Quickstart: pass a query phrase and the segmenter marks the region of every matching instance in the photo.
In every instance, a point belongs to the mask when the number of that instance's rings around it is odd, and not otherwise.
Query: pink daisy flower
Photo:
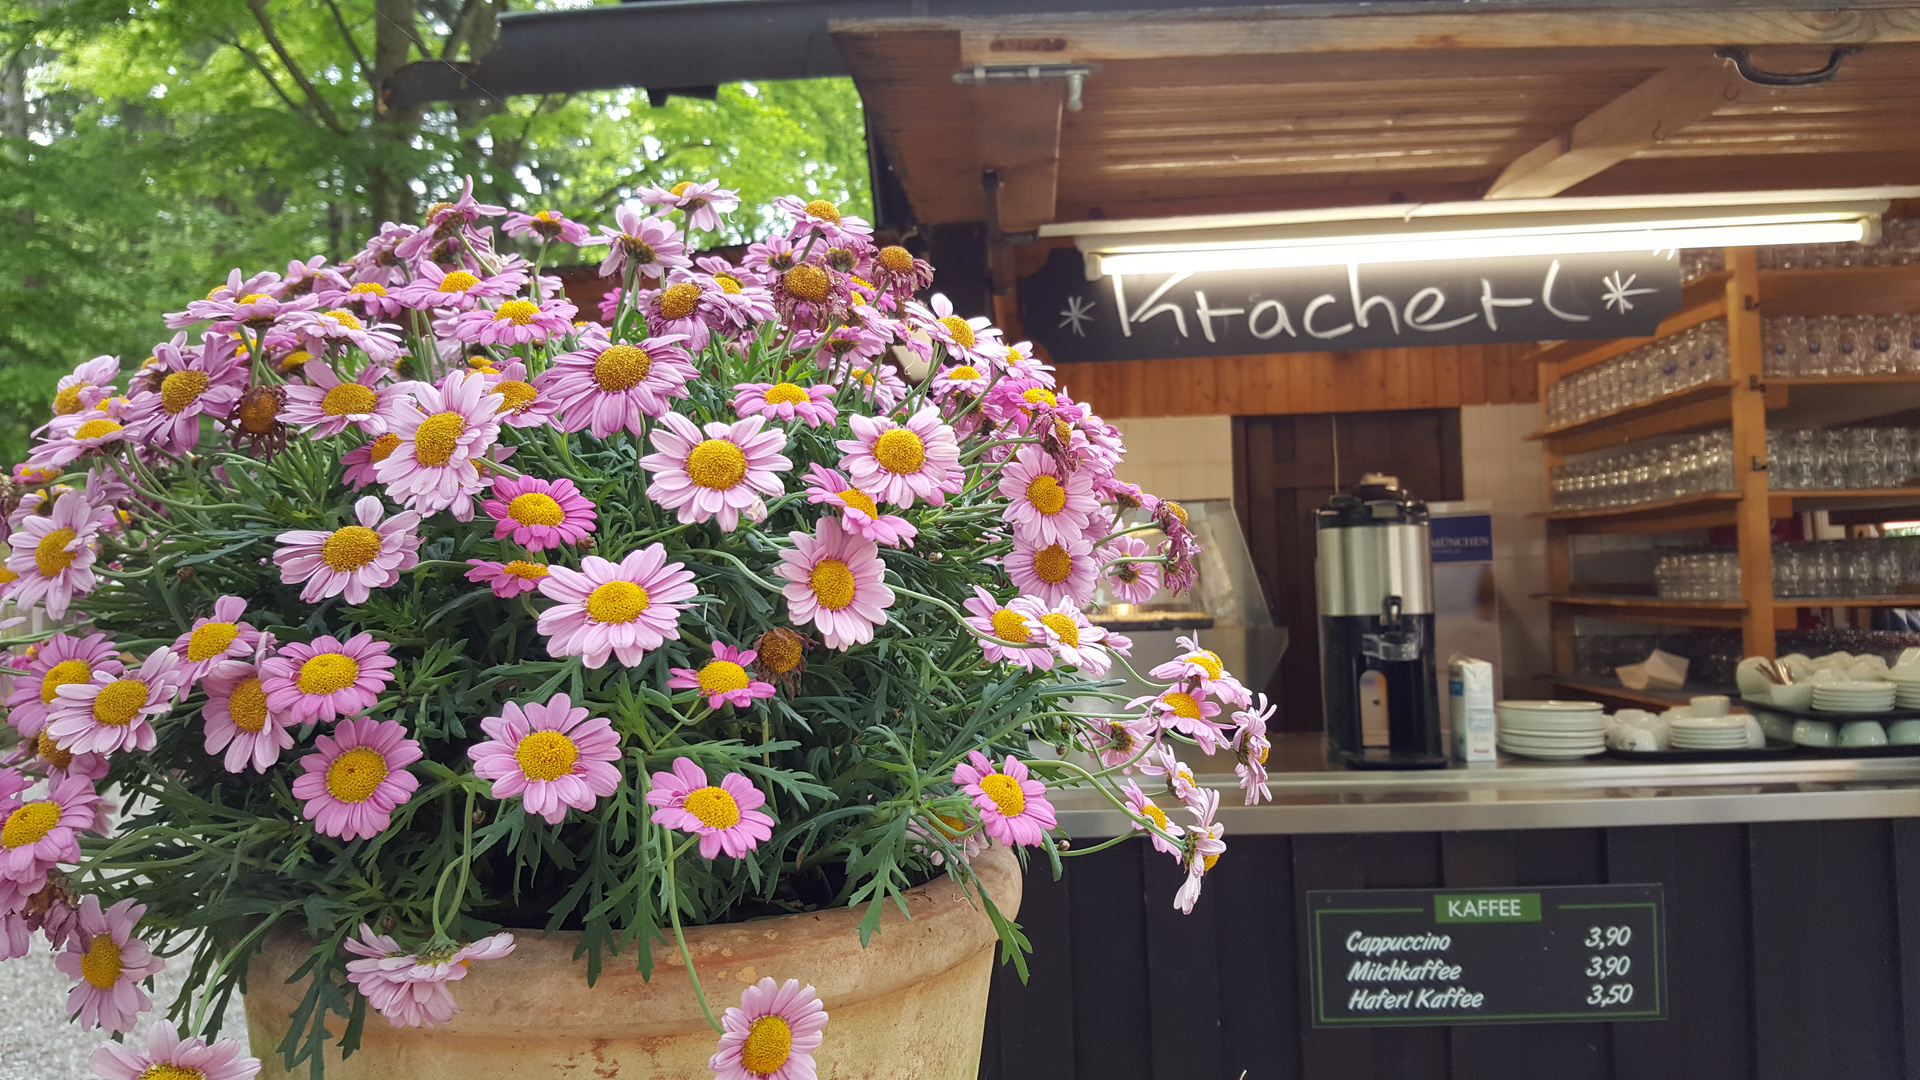
[[[130,436],[128,426],[137,418],[138,410],[130,399],[122,397],[104,397],[86,411],[58,417],[48,425],[45,436],[30,452],[27,463],[38,468],[58,470],[89,454],[118,452]]]
[[[942,506],[946,494],[958,492],[965,477],[959,465],[959,449],[952,428],[940,420],[938,409],[927,405],[903,425],[887,418],[852,414],[848,421],[855,438],[835,443],[845,454],[840,464],[861,490],[875,493],[880,498],[902,508],[912,507],[917,499]]]
[[[164,964],[142,941],[131,934],[147,907],[128,898],[103,911],[98,896],[88,895],[80,900],[77,927],[54,962],[58,970],[76,981],[66,1003],[70,1014],[76,1014],[82,1030],[100,1027],[113,1032],[131,1031],[139,1013],[151,1008],[151,1001],[138,984],[163,970]]]
[[[377,436],[363,445],[342,456],[344,479],[356,491],[376,481],[375,468],[398,448],[401,439],[390,431]]]
[[[1273,796],[1266,782],[1267,776],[1266,765],[1271,747],[1268,731],[1268,722],[1276,710],[1263,692],[1258,698],[1258,704],[1232,715],[1236,726],[1230,745],[1238,761],[1235,771],[1247,805],[1255,805]]]
[[[589,669],[603,666],[611,654],[627,667],[637,666],[645,653],[669,639],[678,639],[677,616],[697,593],[692,574],[680,562],[667,563],[664,544],[656,543],[627,555],[618,565],[598,556],[585,556],[579,571],[552,565],[539,587],[542,594],[557,603],[539,615],[537,631],[549,638],[548,653],[556,658],[580,654]]]
[[[972,797],[986,834],[1007,845],[1036,846],[1044,842],[1046,832],[1056,826],[1055,811],[1046,797],[1046,787],[1041,781],[1031,778],[1025,765],[1009,754],[998,772],[991,760],[977,750],[969,752],[968,761],[956,766],[952,781]]]
[[[169,712],[188,683],[189,665],[170,649],[162,647],[149,654],[138,670],[115,676],[104,669],[97,670],[92,681],[60,686],[45,729],[58,746],[70,752],[108,754],[125,750],[152,750],[157,742],[152,720]]]
[[[449,373],[437,387],[415,383],[412,392],[420,412],[397,411],[391,421],[391,432],[400,439],[388,456],[373,465],[375,479],[387,486],[389,494],[425,516],[450,508],[458,521],[472,520],[471,496],[483,487],[477,466],[498,439],[500,427],[498,412],[505,398],[490,389],[484,377],[461,370]]]
[[[370,495],[358,499],[354,508],[357,523],[332,530],[296,530],[278,534],[274,560],[279,567],[283,584],[304,584],[301,601],[311,604],[342,594],[350,605],[365,603],[374,588],[385,588],[399,582],[400,574],[418,564],[420,514],[408,510],[385,519],[385,508],[380,498]]]
[[[909,388],[891,364],[852,363],[843,367],[837,364],[828,371],[828,378],[838,386],[853,386],[855,400],[865,402],[878,412],[891,411],[905,399]],[[849,328],[843,327],[836,334],[849,332]]]
[[[498,415],[502,423],[517,428],[544,427],[551,423],[558,411],[558,403],[542,393],[527,377],[526,365],[523,361],[515,360],[500,367],[497,375],[488,373],[490,391],[502,395],[503,403]]]
[[[291,381],[283,389],[285,399],[280,416],[283,421],[303,429],[313,438],[339,434],[351,425],[370,435],[380,435],[388,429],[390,418],[395,412],[404,410],[405,390],[387,379],[388,372],[379,366],[369,365],[352,381],[342,381],[326,361],[317,358],[307,362],[301,370],[306,382]]]
[[[680,522],[697,523],[717,518],[721,531],[731,532],[738,527],[741,512],[751,507],[763,496],[777,496],[784,490],[778,473],[792,469],[792,462],[779,452],[787,446],[787,436],[779,428],[763,432],[764,418],[754,416],[728,424],[716,421],[706,424],[704,431],[676,412],[663,416],[650,441],[656,452],[641,458],[640,465],[654,475],[646,495],[664,508],[677,509]]]
[[[1223,660],[1215,653],[1200,646],[1196,636],[1183,636],[1176,639],[1176,646],[1183,651],[1174,659],[1155,666],[1149,673],[1150,677],[1161,681],[1190,683],[1194,694],[1208,694],[1226,703],[1244,708],[1251,703],[1251,693],[1226,672]]]
[[[382,320],[397,321],[408,308],[389,292],[384,283],[373,281],[366,281],[350,284],[335,271],[323,271],[328,287],[316,290],[313,295],[317,306],[329,309],[345,308],[360,315],[363,321]]]
[[[11,693],[6,697],[7,718],[22,736],[35,736],[45,727],[51,709],[58,702],[57,691],[63,685],[92,683],[97,673],[116,678],[125,669],[108,636],[101,632],[81,637],[58,633],[37,648],[24,671],[13,677]]]
[[[460,313],[451,321],[450,335],[462,342],[511,347],[532,343],[540,343],[570,333],[577,308],[563,299],[550,297],[538,301],[522,298],[506,300],[494,309],[481,309]]]
[[[432,261],[418,263],[418,278],[395,291],[394,299],[409,308],[473,310],[482,300],[513,296],[526,284],[527,276],[517,270],[483,278],[464,269],[446,271]]]
[[[1182,851],[1180,843],[1184,831],[1181,827],[1170,822],[1164,810],[1143,793],[1134,781],[1129,779],[1121,783],[1120,788],[1133,819],[1132,831],[1147,833],[1153,848],[1169,855],[1178,857]]]
[[[73,599],[89,594],[97,584],[91,568],[96,558],[99,512],[83,495],[73,494],[56,499],[51,514],[30,516],[15,529],[9,539],[12,550],[5,567],[17,576],[8,591],[8,597],[19,610],[43,603],[50,618],[63,619]]]
[[[1000,340],[1000,331],[985,317],[965,318],[957,315],[950,300],[943,294],[935,293],[926,307],[913,302],[906,306],[914,324],[943,346],[949,359],[963,363],[990,364],[1006,355],[1006,347]]]
[[[1180,687],[1171,687],[1157,695],[1146,695],[1128,702],[1128,708],[1146,707],[1146,715],[1157,723],[1162,730],[1173,730],[1193,738],[1205,754],[1211,754],[1217,744],[1225,741],[1221,725],[1213,719],[1222,709],[1213,701],[1195,695]]]
[[[386,685],[392,681],[395,664],[388,643],[375,640],[370,633],[360,633],[344,643],[329,635],[322,635],[309,644],[287,643],[259,665],[270,711],[288,715],[292,722],[307,724],[358,715],[372,708]]]
[[[1014,605],[1028,610],[1044,630],[1044,639],[1050,650],[1061,663],[1076,668],[1092,678],[1104,677],[1113,662],[1102,644],[1108,631],[1090,623],[1075,602],[1063,599],[1049,608],[1029,596],[1013,600]]]
[[[643,214],[630,206],[622,205],[615,210],[616,227],[600,226],[601,236],[585,242],[582,247],[607,243],[612,246],[597,270],[601,276],[610,276],[624,271],[642,277],[662,277],[667,269],[690,265],[682,238],[670,222],[661,217]]]
[[[707,696],[709,707],[718,710],[724,702],[743,708],[750,706],[754,700],[773,697],[776,692],[773,684],[751,678],[747,668],[759,657],[755,650],[741,650],[717,641],[712,644],[713,659],[700,669],[672,668],[668,687],[674,689],[696,689]]]
[[[464,978],[472,961],[497,959],[514,951],[513,935],[504,931],[459,948],[426,955],[405,952],[392,937],[376,934],[362,923],[359,939],[349,938],[342,944],[347,951],[364,958],[347,963],[348,979],[394,1027],[430,1027],[448,1022],[460,1011],[447,984]]]
[[[93,403],[82,399],[92,390],[102,396],[110,394],[121,373],[121,363],[118,357],[103,355],[83,362],[57,381],[52,411],[56,416],[73,415],[91,407]]]
[[[1003,516],[1029,545],[1040,546],[1081,538],[1092,513],[1099,507],[1091,475],[1086,469],[1065,474],[1044,451],[1034,445],[1020,446],[1012,461],[1003,468],[997,492],[1010,503]]]
[[[1107,561],[1102,568],[1104,581],[1116,601],[1138,605],[1149,603],[1161,587],[1161,577],[1158,563]],[[1101,550],[1117,559],[1144,557],[1150,554],[1149,546],[1142,540],[1132,535],[1123,535],[1108,542]]]
[[[585,338],[580,349],[562,354],[533,381],[539,392],[557,402],[559,426],[570,433],[589,428],[594,437],[604,439],[623,428],[638,437],[645,432],[645,418],[667,414],[673,399],[687,396],[687,383],[699,376],[678,336],[650,338],[638,343],[610,344],[603,339]]]
[[[495,539],[509,538],[531,551],[537,552],[583,541],[595,529],[596,515],[595,504],[583,496],[571,480],[564,478],[548,481],[530,476],[515,478],[500,476],[493,481],[494,498],[483,502],[483,509],[496,520]]]
[[[126,424],[135,442],[177,452],[194,447],[199,441],[202,414],[225,419],[238,401],[247,382],[248,366],[234,360],[238,344],[230,337],[209,334],[202,347],[181,349],[168,342],[155,346],[156,371],[162,372],[155,393],[140,395]]]
[[[590,242],[591,232],[586,225],[572,221],[556,211],[545,210],[532,214],[509,211],[502,228],[507,236],[525,239],[538,239],[544,243],[558,242],[579,246]]]
[[[70,776],[51,783],[45,797],[28,801],[21,797],[29,782],[15,772],[0,773],[0,899],[13,889],[25,897],[45,887],[48,873],[59,863],[79,863],[78,833],[94,829],[100,801],[92,781],[82,776]]]
[[[243,657],[254,650],[261,637],[260,631],[239,619],[247,610],[247,601],[239,596],[222,595],[215,600],[213,615],[196,620],[189,632],[178,636],[172,649],[187,662],[189,684],[197,681],[217,664],[230,658]]]
[[[832,401],[833,387],[821,383],[804,387],[790,382],[773,383],[738,383],[732,405],[739,416],[767,415],[789,423],[798,418],[811,427],[834,424],[839,411]]]
[[[512,560],[504,563],[474,558],[466,561],[474,568],[465,573],[467,581],[488,584],[497,598],[506,599],[539,589],[540,581],[550,573],[548,565],[521,560]]]
[[[419,743],[406,737],[406,731],[398,721],[363,718],[341,721],[332,734],[316,737],[316,751],[299,760],[304,773],[294,780],[290,793],[305,802],[303,817],[314,822],[317,832],[347,840],[371,839],[390,826],[392,811],[409,800],[419,783],[406,768],[424,755]]]
[[[795,195],[777,197],[773,202],[773,209],[790,216],[794,221],[789,234],[796,239],[817,230],[829,244],[840,246],[859,243],[870,244],[872,228],[863,218],[842,213],[834,203],[823,199],[807,200]]]
[[[857,488],[841,473],[815,464],[809,466],[809,475],[805,482],[810,503],[834,506],[840,510],[843,527],[848,531],[885,546],[911,546],[918,529],[900,516],[881,513],[873,497]]]
[[[717,181],[682,181],[669,188],[654,186],[642,190],[637,197],[644,204],[683,211],[688,228],[717,232],[722,228],[721,215],[737,209],[741,200],[737,192],[722,188]]]
[[[987,590],[975,585],[975,596],[964,602],[964,609],[972,614],[963,621],[983,638],[979,643],[989,663],[1012,663],[1028,671],[1050,670],[1055,654],[1048,648],[1021,648],[1004,646],[1001,641],[1022,645],[1044,643],[1045,629],[1028,608],[1015,604],[1001,605]]]
[[[1183,864],[1187,872],[1187,878],[1175,895],[1174,906],[1184,914],[1190,914],[1201,892],[1203,878],[1227,849],[1223,840],[1224,826],[1214,822],[1220,798],[1218,790],[1206,789],[1196,791],[1193,798],[1187,801],[1187,808],[1197,821],[1183,831]]]
[[[1159,736],[1159,727],[1151,720],[1136,718],[1128,720],[1109,719],[1093,722],[1090,727],[1079,733],[1079,743],[1099,759],[1104,768],[1120,768],[1128,772]]]
[[[1092,545],[1082,537],[1045,545],[1024,544],[1016,535],[1014,551],[1006,557],[1006,569],[1014,584],[1024,593],[1036,596],[1049,606],[1064,600],[1084,603],[1092,598],[1097,577],[1097,561],[1092,552]]]
[[[478,203],[473,195],[474,181],[471,175],[465,177],[461,193],[454,201],[436,203],[427,211],[425,226],[398,239],[392,250],[399,258],[412,261],[431,255],[438,244],[460,234],[477,245],[486,238],[486,234],[476,232],[472,226],[483,217],[497,217],[507,212],[504,207]],[[383,228],[383,235],[370,242],[369,248],[373,248],[387,238]]]
[[[933,378],[931,389],[936,399],[944,401],[983,394],[991,383],[990,374],[971,364],[955,364],[941,369]]]
[[[843,650],[872,639],[874,627],[887,623],[886,609],[892,605],[896,595],[883,582],[885,568],[875,543],[843,528],[835,517],[824,516],[818,520],[814,536],[796,531],[788,533],[793,548],[781,551],[777,573],[788,581],[781,591],[789,602],[790,619],[796,624],[814,623],[828,648]]]
[[[207,699],[201,711],[204,723],[204,750],[210,755],[223,754],[223,768],[237,774],[250,766],[263,775],[279,758],[282,752],[293,747],[295,741],[289,729],[297,723],[289,713],[270,709],[261,665],[273,648],[274,638],[271,633],[260,634],[252,658],[226,659],[212,666],[201,683]]]
[[[767,800],[741,773],[727,773],[717,785],[708,785],[706,772],[690,758],[677,758],[670,772],[653,772],[646,802],[655,808],[652,819],[661,826],[699,835],[699,855],[710,860],[723,853],[738,859],[771,837],[774,819],[758,809]]]
[[[621,758],[620,740],[606,717],[590,718],[586,707],[574,707],[568,694],[556,694],[547,704],[503,704],[501,715],[483,719],[480,726],[489,739],[468,749],[476,777],[493,781],[491,794],[497,801],[519,796],[527,813],[541,817],[550,825],[560,825],[569,807],[585,812],[593,810],[598,798],[614,795],[622,779],[616,764]]]
[[[198,1037],[182,1038],[172,1023],[162,1020],[149,1027],[144,1049],[124,1043],[109,1041],[101,1045],[89,1058],[89,1068],[97,1080],[255,1080],[262,1067],[259,1059],[241,1054],[241,1046],[233,1039],[219,1039],[210,1045]]]
[[[403,353],[398,333],[391,328],[383,326],[368,326],[354,313],[343,307],[324,311],[296,311],[281,317],[276,324],[276,329],[283,330],[297,338],[306,351],[317,357],[323,355],[333,343],[360,349],[377,365],[386,365],[395,362]]]
[[[740,1007],[728,1007],[721,1021],[723,1032],[708,1067],[721,1080],[817,1080],[813,1054],[822,1045],[828,1016],[812,985],[801,986],[796,979],[778,985],[768,976],[744,990]]]

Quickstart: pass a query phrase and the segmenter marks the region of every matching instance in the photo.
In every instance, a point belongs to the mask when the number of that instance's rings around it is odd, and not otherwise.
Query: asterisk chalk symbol
[[[1075,335],[1082,338],[1086,336],[1084,325],[1092,321],[1091,312],[1098,304],[1086,301],[1076,295],[1067,297],[1067,307],[1059,312],[1061,319],[1058,328],[1070,328]]]
[[[1610,275],[1602,277],[1602,283],[1607,287],[1602,299],[1607,308],[1617,308],[1620,315],[1630,311],[1634,306],[1629,298],[1633,296],[1651,294],[1660,291],[1655,288],[1630,288],[1637,278],[1637,274],[1629,274],[1622,280],[1621,272],[1617,270]]]

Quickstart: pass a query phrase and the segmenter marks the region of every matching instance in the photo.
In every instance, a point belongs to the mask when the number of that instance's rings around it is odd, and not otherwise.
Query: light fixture
[[[1043,225],[1040,236],[1072,236],[1086,257],[1088,277],[1421,261],[1788,244],[1877,242],[1879,218],[1892,199],[1920,197],[1920,187],[1815,191],[1397,205],[1275,213]]]

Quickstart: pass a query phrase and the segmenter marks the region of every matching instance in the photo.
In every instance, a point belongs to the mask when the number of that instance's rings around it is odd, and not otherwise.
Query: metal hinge
[[[1100,71],[1100,65],[1093,63],[1045,63],[1041,64],[1015,64],[975,65],[954,75],[953,82],[959,85],[982,85],[994,82],[1020,81],[1063,80],[1067,83],[1066,110],[1072,112],[1082,111],[1082,90],[1086,77]]]

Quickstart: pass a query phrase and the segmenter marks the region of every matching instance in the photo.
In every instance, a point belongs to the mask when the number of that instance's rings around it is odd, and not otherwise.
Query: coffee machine
[[[1336,495],[1316,513],[1317,573],[1325,721],[1332,761],[1354,768],[1416,769],[1445,767],[1447,760],[1436,679],[1435,629],[1427,506],[1399,489],[1395,478],[1369,474],[1348,493]],[[1385,745],[1368,745],[1368,729],[1386,731]]]

